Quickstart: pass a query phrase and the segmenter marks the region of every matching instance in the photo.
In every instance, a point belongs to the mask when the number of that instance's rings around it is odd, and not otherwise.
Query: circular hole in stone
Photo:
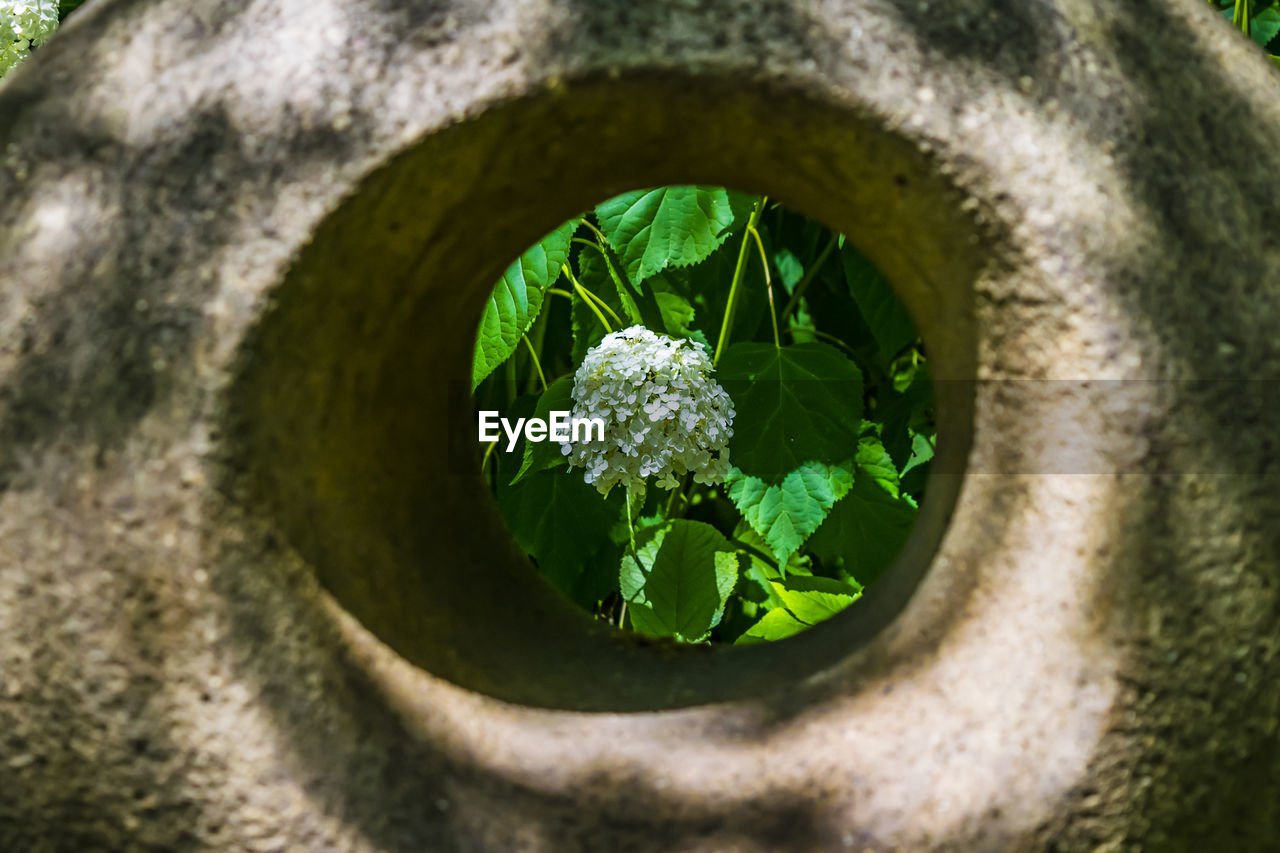
[[[933,391],[925,349],[909,313],[875,265],[841,234],[760,195],[711,186],[677,185],[631,191],[606,200],[556,229],[522,254],[496,284],[482,314],[473,364],[481,470],[507,526],[543,578],[592,617],[609,625],[677,643],[752,643],[789,638],[845,610],[890,567],[913,527],[936,446]]]
[[[349,619],[426,673],[509,702],[578,710],[649,710],[742,699],[780,690],[843,664],[899,617],[926,571],[954,509],[971,440],[975,338],[971,305],[975,282],[989,263],[960,195],[919,150],[853,109],[741,80],[622,75],[488,106],[466,120],[435,130],[374,172],[314,228],[242,349],[242,370],[223,396],[229,493],[283,537]],[[933,373],[938,447],[913,532],[891,566],[846,611],[786,640],[745,645],[655,643],[588,615],[535,571],[502,516],[490,484],[481,477],[473,378],[477,322],[511,258],[581,211],[628,188],[698,182],[761,191],[849,236],[885,274],[919,326]]]

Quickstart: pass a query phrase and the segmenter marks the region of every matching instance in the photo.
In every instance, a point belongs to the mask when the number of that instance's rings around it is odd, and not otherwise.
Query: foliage
[[[761,198],[716,187],[671,186],[625,193],[570,221],[526,252],[496,285],[480,327],[473,374],[477,406],[513,419],[571,409],[577,381],[602,381],[596,349],[608,333],[641,324],[650,332],[702,346],[734,408],[727,474],[701,484],[687,475],[671,490],[629,482],[603,498],[555,441],[521,441],[508,452],[506,439],[486,449],[483,467],[513,534],[549,582],[600,618],[645,634],[685,642],[754,642],[787,637],[847,607],[890,563],[911,529],[932,457],[934,432],[927,358],[907,313],[875,266],[838,234]],[[625,363],[612,383],[633,381],[641,397],[663,371]],[[673,417],[697,411],[701,384],[682,386],[674,411],[656,407],[654,416]],[[631,418],[625,394],[605,407]],[[679,352],[649,344],[636,352]]]
[[[1280,58],[1277,54],[1280,50],[1280,7],[1275,0],[1207,0],[1211,5],[1221,10],[1224,17],[1262,48],[1275,64],[1280,65]]]
[[[56,0],[0,0],[0,78],[29,55],[30,49],[43,43],[55,30],[59,21],[59,9]]]
[[[506,271],[492,293],[482,316],[473,368],[473,388],[499,365],[510,357],[540,311],[546,289],[560,274],[560,268],[568,259],[571,237],[578,224],[577,219],[566,223],[522,254]]]

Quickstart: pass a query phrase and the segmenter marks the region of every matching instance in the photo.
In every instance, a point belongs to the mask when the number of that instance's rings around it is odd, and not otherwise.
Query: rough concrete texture
[[[950,0],[663,0],[651,3],[568,0],[94,0],[0,90],[0,851],[194,850],[573,851],[1272,849],[1280,835],[1277,394],[1280,331],[1280,105],[1277,70],[1198,0]],[[535,580],[470,469],[464,377],[485,288],[524,246],[575,211],[626,187],[695,180],[761,190],[850,234],[889,274],[918,319],[941,377],[942,457],[915,538],[875,595],[805,636],[766,648],[686,650],[641,646],[599,630]]]

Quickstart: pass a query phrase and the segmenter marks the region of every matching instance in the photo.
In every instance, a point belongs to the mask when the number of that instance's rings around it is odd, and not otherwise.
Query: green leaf
[[[820,559],[827,567],[842,568],[864,586],[876,580],[905,544],[916,518],[916,509],[903,497],[894,498],[865,469],[855,469],[853,489],[832,508],[824,522],[809,540],[809,551]]]
[[[912,432],[912,453],[908,461],[901,471],[901,491],[918,497],[923,491],[931,461],[934,455],[934,448],[924,434]]]
[[[1271,6],[1257,14],[1251,21],[1251,39],[1264,48],[1280,33],[1280,8]]]
[[[868,477],[893,498],[899,497],[899,474],[894,462],[879,439],[874,436],[863,436],[859,441],[855,462],[858,477]]]
[[[728,542],[716,529],[705,523],[680,519],[653,529],[642,546],[637,540],[638,561],[629,554],[623,557],[620,573],[620,589],[629,606],[628,611],[635,629],[650,636],[666,636],[689,642],[701,640],[718,622],[737,581],[738,561]]]
[[[856,443],[862,408],[862,376],[857,367],[837,349],[822,343],[810,342],[778,348],[770,344],[748,342],[731,345],[722,356],[717,372],[719,381],[735,403],[734,436],[730,444],[731,459],[745,473],[771,483],[781,482],[789,472],[812,460],[834,466],[848,459]]]
[[[861,589],[838,580],[822,577],[796,577],[771,582],[784,605],[798,621],[812,625],[831,617],[844,609],[861,595]]]
[[[706,337],[694,327],[695,310],[685,286],[680,282],[667,275],[658,275],[648,280],[661,315],[663,327],[667,334],[674,337],[693,338],[704,344],[708,343]]]
[[[664,522],[635,532],[637,562],[629,553],[623,557],[619,574],[619,589],[624,599],[632,603],[646,603],[644,588],[660,549],[671,526],[669,522]]]
[[[787,474],[781,485],[769,485],[759,478],[745,475],[735,466],[726,479],[729,496],[753,530],[761,537],[775,556],[779,565],[786,565],[788,559],[822,523],[830,509],[852,487],[853,477],[851,464],[831,466],[816,462],[809,462]]]
[[[473,389],[498,366],[513,354],[522,336],[529,330],[541,309],[545,290],[559,277],[561,266],[568,260],[571,237],[581,221],[576,218],[566,223],[526,251],[507,270],[495,286],[482,315],[473,362]]]
[[[709,256],[728,236],[736,217],[736,211],[749,197],[720,188],[691,186],[668,186],[628,192],[600,204],[594,209],[602,231],[611,246],[622,258],[626,274],[635,286],[664,269],[694,264]]]
[[[928,463],[934,455],[934,448],[924,434],[912,433],[912,453],[908,461],[901,471],[902,479],[914,470]]]
[[[900,350],[917,339],[917,332],[908,312],[888,283],[871,262],[850,245],[845,245],[840,251],[847,286],[852,297],[877,343],[882,362],[887,365]]]
[[[562,452],[561,444],[549,439],[539,442],[532,442],[522,438],[523,454],[521,466],[511,481],[512,485],[518,482],[527,474],[551,468],[565,463],[567,458]],[[550,411],[571,411],[573,406],[572,398],[573,376],[565,376],[557,379],[540,395],[532,417],[550,422]]]
[[[874,416],[882,423],[882,434],[885,447],[899,467],[904,466],[912,453],[910,430],[931,429],[930,414],[933,404],[933,390],[927,365],[921,365],[917,370],[910,386],[900,393],[883,388]]]
[[[528,475],[515,485],[499,486],[498,497],[499,508],[517,543],[537,561],[540,572],[565,594],[572,595],[585,566],[598,551],[612,544],[609,539],[609,527],[622,509],[620,492],[605,500],[593,486],[585,484],[580,471],[566,470],[543,470]]]
[[[826,577],[796,577],[783,580],[769,580],[772,593],[770,599],[781,603],[768,612],[736,641],[745,644],[753,642],[782,639],[791,636],[840,612],[861,596],[861,587]]]
[[[784,608],[776,608],[769,611],[753,626],[737,640],[735,644],[747,644],[758,642],[780,640],[794,635],[806,629],[809,625],[796,619],[793,615]]]
[[[777,570],[754,554],[748,554],[748,560],[742,572],[743,576],[747,582],[743,587],[743,597],[761,603],[768,609],[784,606],[770,582],[778,577]]]
[[[795,286],[804,275],[804,265],[790,249],[784,247],[775,251],[773,255],[773,262],[788,296],[793,292]]]

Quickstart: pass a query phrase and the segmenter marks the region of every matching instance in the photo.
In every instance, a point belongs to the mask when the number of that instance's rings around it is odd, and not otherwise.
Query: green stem
[[[600,241],[607,243],[607,240],[601,230],[584,217],[582,224],[592,231]]]
[[[629,484],[626,488],[625,498],[628,530],[631,553],[638,567],[640,564],[637,548],[636,547],[632,508],[632,492]]]
[[[620,326],[624,325],[623,321],[603,299],[593,292],[584,287],[583,290],[590,299],[612,317],[615,322]]]
[[[631,315],[634,324],[643,324],[637,311],[633,311],[628,304],[628,299],[624,297],[625,287],[622,279],[613,263],[607,238],[597,227],[584,218],[581,223],[596,235],[596,242],[595,246],[604,259],[610,276],[619,294],[619,298],[623,301],[623,307]],[[589,244],[589,241],[580,241]]]
[[[778,330],[778,322],[771,282],[770,264],[758,229],[748,224],[748,232],[754,237],[758,250],[764,273],[766,290],[770,307],[770,313],[775,347],[780,348],[780,338]]]
[[[571,300],[574,298],[573,293],[559,288],[548,288],[546,293],[557,295]]]
[[[527,347],[537,372],[537,375],[544,392],[547,390],[548,384],[536,350],[529,338],[527,334],[521,337]]]
[[[667,519],[671,519],[676,505],[676,503],[680,496],[680,490],[678,487],[673,489],[664,512],[664,514]]]
[[[1246,36],[1250,36],[1251,23],[1250,18],[1250,0],[1236,0],[1233,15],[1233,22]]]
[[[531,351],[537,372],[537,376],[529,376],[525,388],[525,393],[533,393],[536,381],[541,378],[544,391],[546,386],[545,378],[540,363],[540,356],[545,344],[547,322],[550,315],[550,310],[541,310],[531,330],[525,335],[526,344],[530,346]]]
[[[834,234],[819,255],[806,271],[802,279],[798,282],[781,314],[781,320],[784,326],[792,312],[796,309],[802,296],[837,245],[838,237]]]
[[[634,324],[643,325],[641,316],[633,298],[627,291],[624,283],[613,263],[606,245],[603,244],[603,237],[602,243],[599,247],[605,260],[607,269],[616,289],[620,301]]]
[[[733,320],[737,305],[737,293],[744,269],[749,241],[749,234],[744,233],[738,256],[716,348],[713,358],[713,366],[717,364],[730,337]],[[748,220],[747,231],[754,230],[768,197],[762,197],[756,206]]]
[[[622,320],[604,300],[593,292],[587,289],[574,277],[567,264],[561,267],[566,273],[577,290],[602,308],[620,325],[622,325]],[[588,243],[588,245],[594,246],[594,244]]]
[[[571,242],[580,244],[591,247],[603,255],[605,254],[603,249],[597,242],[577,237],[571,238]]]
[[[682,478],[680,484],[674,489],[668,501],[664,514],[667,519],[671,519],[677,517],[683,517],[683,511],[688,503],[684,493],[688,485],[689,475],[685,474]],[[673,515],[676,508],[677,500],[681,500],[685,503],[681,508],[682,511],[680,516]]]
[[[580,284],[567,265],[562,265],[562,270],[572,283],[574,290],[593,312],[607,332],[611,332],[615,329],[604,316],[594,301],[594,295]]]

